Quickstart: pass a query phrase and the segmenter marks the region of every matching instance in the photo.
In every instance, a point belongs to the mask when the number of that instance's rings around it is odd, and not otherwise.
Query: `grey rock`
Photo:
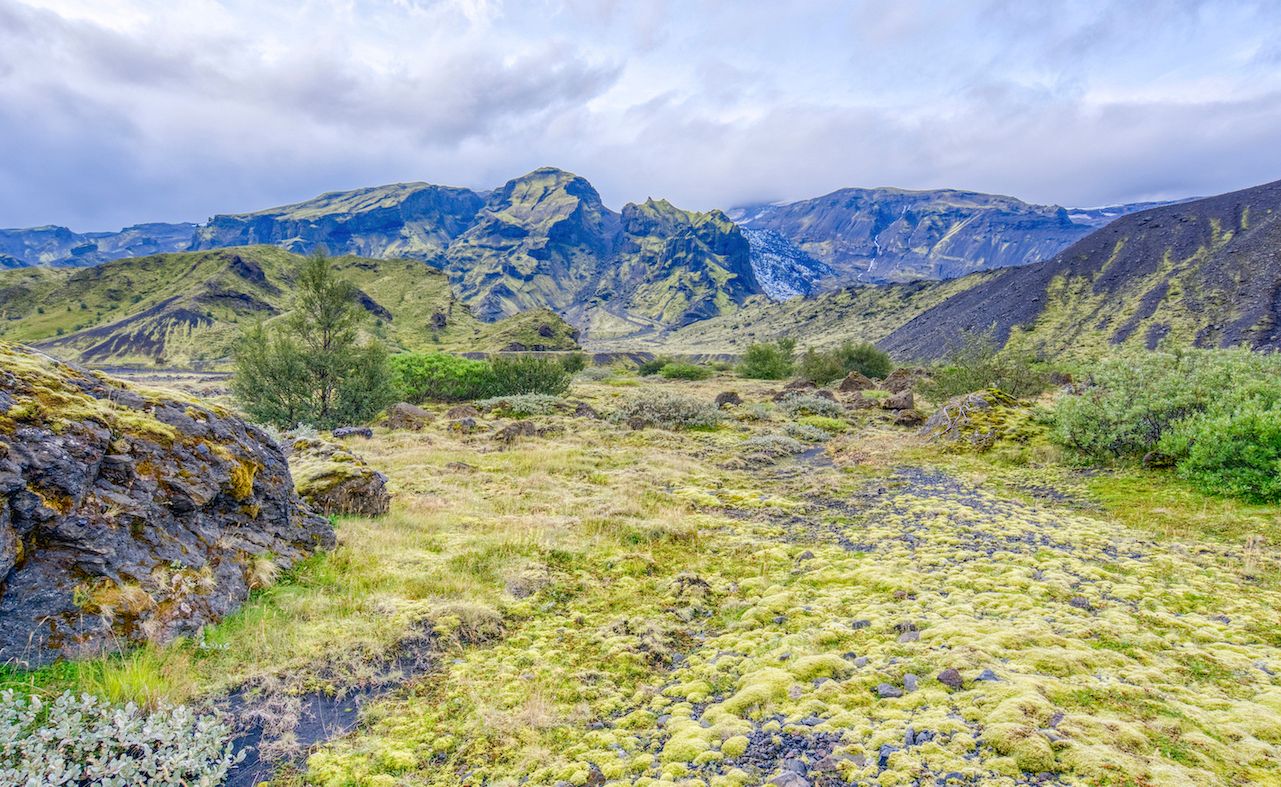
[[[917,690],[918,682],[918,678],[915,674],[909,673],[904,676],[904,682],[905,690],[910,693]]]
[[[358,437],[368,439],[373,438],[373,432],[371,428],[366,426],[347,426],[333,429],[331,434],[336,439],[342,439],[350,437]]]
[[[409,403],[401,402],[387,408],[384,424],[387,428],[416,431],[420,430],[435,417],[430,412]]]
[[[997,682],[1002,680],[990,669],[984,669],[975,679],[976,681]]]
[[[887,683],[879,683],[875,690],[880,698],[897,698],[903,696],[903,691],[897,687]]]
[[[269,553],[278,568],[285,569],[313,552],[334,545],[333,528],[299,499],[283,451],[264,431],[218,409],[153,394],[145,398],[116,381],[12,347],[4,352],[22,356],[20,364],[0,364],[0,388],[5,400],[20,405],[34,400],[37,386],[56,389],[81,411],[99,409],[103,416],[90,419],[35,408],[10,431],[0,431],[0,663],[29,667],[192,634],[232,612],[249,596],[256,557]],[[25,368],[40,367],[42,378],[32,378]]]
[[[950,688],[957,690],[962,689],[964,681],[959,671],[953,668],[948,668],[939,673],[937,680]]]
[[[718,409],[722,409],[728,406],[739,406],[744,402],[739,395],[733,391],[725,391],[720,393],[716,396],[714,401],[715,405]]]
[[[870,620],[862,619],[852,621],[850,625],[852,629],[857,630],[867,628],[871,625]]]
[[[888,762],[891,755],[896,752],[901,751],[896,747],[889,744],[883,744],[880,748],[877,761],[878,767],[883,770],[888,767]]]
[[[363,459],[343,446],[313,438],[302,438],[293,443],[290,460],[299,495],[317,511],[326,515],[356,515],[374,517],[384,515],[389,509],[391,497],[386,485],[387,477],[370,467]]]
[[[771,779],[768,784],[778,787],[810,787],[810,782],[798,773],[787,771]]]

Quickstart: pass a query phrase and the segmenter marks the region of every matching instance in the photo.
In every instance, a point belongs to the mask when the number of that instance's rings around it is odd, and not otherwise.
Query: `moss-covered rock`
[[[299,494],[321,513],[328,515],[348,515],[379,516],[387,512],[391,498],[386,486],[386,476],[372,468],[359,456],[342,446],[313,438],[300,438],[293,443],[290,461]]]
[[[223,410],[160,393],[137,390],[102,374],[63,364],[20,346],[0,344],[0,663],[37,664],[141,642],[162,642],[221,618],[245,600],[263,558],[281,568],[335,541],[331,528],[298,500],[283,454],[267,434]]]
[[[925,422],[921,433],[933,440],[980,451],[988,450],[999,440],[1008,435],[1018,420],[1013,413],[1019,409],[1017,400],[996,388],[953,397],[948,401]]]

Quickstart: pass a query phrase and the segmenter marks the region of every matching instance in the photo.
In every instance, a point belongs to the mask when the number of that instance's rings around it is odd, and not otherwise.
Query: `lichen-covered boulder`
[[[856,370],[850,372],[841,382],[837,388],[842,392],[852,392],[876,389],[876,384],[872,380],[860,372]]]
[[[326,515],[344,515],[379,516],[388,512],[391,497],[386,487],[386,477],[369,466],[363,458],[342,446],[314,438],[301,438],[293,442],[290,461],[298,492],[312,507]]]
[[[387,410],[383,425],[389,429],[419,431],[435,417],[430,412],[409,403],[401,402],[390,406]]]
[[[904,389],[887,397],[881,403],[881,408],[888,410],[899,411],[910,410],[914,408],[914,398],[911,389]]]
[[[997,389],[988,389],[954,397],[948,401],[926,420],[921,433],[933,440],[981,451],[987,450],[1010,431],[1014,421],[1023,419],[1011,419],[1011,413],[1018,403],[1014,398]]]
[[[165,393],[139,390],[99,373],[63,364],[23,347],[0,343],[0,662],[30,666],[188,634],[236,609],[262,575],[273,573],[263,560],[283,569],[318,549],[333,546],[334,534],[328,523],[305,506],[297,496],[283,452],[267,434],[223,409]]]

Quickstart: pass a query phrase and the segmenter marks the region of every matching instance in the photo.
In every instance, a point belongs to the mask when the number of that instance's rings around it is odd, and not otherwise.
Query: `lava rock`
[[[371,428],[366,426],[348,426],[333,429],[331,434],[336,439],[343,439],[349,437],[360,437],[366,439],[370,439],[374,436]]]
[[[290,462],[299,494],[319,512],[326,515],[354,515],[375,517],[385,514],[389,508],[391,496],[386,487],[386,477],[367,465],[363,458],[339,445],[312,438],[301,438],[293,443]]]
[[[335,542],[331,525],[298,498],[282,448],[265,432],[218,407],[164,395],[144,395],[107,376],[60,363],[27,349],[0,346],[0,662],[23,668],[191,635],[240,607],[259,575],[254,564],[269,558],[280,570]]]
[[[718,409],[722,409],[727,406],[739,406],[744,402],[737,392],[731,391],[720,392],[716,397],[714,401],[715,405]]]
[[[953,690],[958,690],[962,688],[964,681],[959,671],[953,668],[947,668],[938,674],[937,680]]]
[[[432,414],[422,408],[404,402],[391,405],[387,410],[384,424],[388,429],[418,431],[433,419]]]
[[[512,445],[519,437],[532,437],[537,435],[538,431],[535,425],[529,421],[517,421],[507,425],[494,434],[493,439],[506,445]]]
[[[903,691],[897,687],[887,683],[879,683],[876,688],[876,692],[880,698],[897,698],[903,696]]]
[[[976,681],[995,682],[1002,681],[991,669],[984,669],[975,679]]]
[[[837,388],[842,392],[854,392],[874,389],[876,385],[872,380],[860,372],[856,370],[850,372],[841,382]]]
[[[911,390],[905,389],[888,397],[882,401],[880,405],[882,409],[894,411],[902,411],[914,409],[914,400]]]

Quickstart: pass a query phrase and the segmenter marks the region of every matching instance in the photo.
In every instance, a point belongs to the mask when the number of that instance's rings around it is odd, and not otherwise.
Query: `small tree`
[[[299,272],[294,310],[272,330],[259,323],[243,334],[235,355],[234,393],[249,416],[287,429],[302,423],[322,427],[369,420],[395,397],[385,348],[377,341],[360,342],[359,328],[366,315],[357,302],[355,286],[335,276],[330,259],[320,251],[307,258]]]
[[[750,345],[746,350],[738,367],[738,373],[744,377],[758,379],[782,379],[791,375],[793,367],[793,357],[796,343],[794,339],[781,339],[773,343],[758,343]]]

